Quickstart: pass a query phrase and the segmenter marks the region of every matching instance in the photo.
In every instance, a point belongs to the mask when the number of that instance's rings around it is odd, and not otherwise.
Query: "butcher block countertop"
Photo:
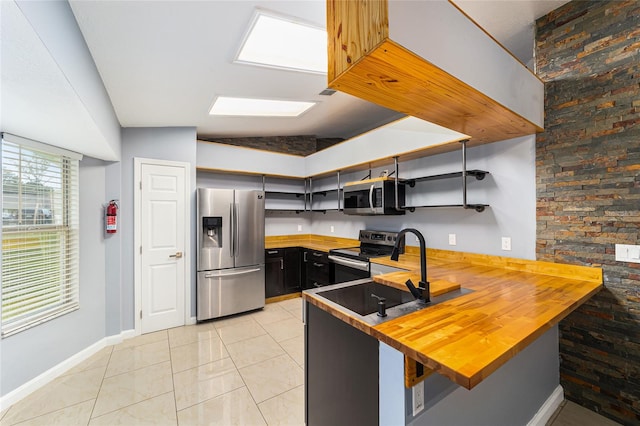
[[[341,248],[358,247],[360,243],[358,239],[350,239],[335,237],[331,237],[309,234],[295,234],[297,235],[267,236],[265,239],[265,249],[272,249],[292,247],[300,247],[327,252],[332,249]]]
[[[442,303],[375,325],[370,325],[326,303],[323,298],[304,292],[302,297],[309,302],[418,361],[428,368],[445,376],[461,386],[471,389],[555,325],[602,288],[602,272],[600,268],[558,264],[494,256],[427,249],[427,275],[435,290],[452,285],[473,291]],[[387,258],[375,258],[373,262],[408,270],[373,277],[376,282],[403,288],[408,277],[416,284],[419,280],[419,259],[417,247],[408,247],[397,263]]]

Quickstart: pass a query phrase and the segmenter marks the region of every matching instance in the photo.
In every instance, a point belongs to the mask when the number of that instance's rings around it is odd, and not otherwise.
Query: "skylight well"
[[[327,70],[327,35],[324,29],[289,18],[279,16],[259,10],[253,19],[252,24],[237,57],[235,62],[305,72],[326,74]]]
[[[210,115],[230,116],[253,116],[276,117],[296,117],[302,114],[316,104],[312,102],[290,101],[276,100],[226,97],[220,96],[216,99],[210,111]]]

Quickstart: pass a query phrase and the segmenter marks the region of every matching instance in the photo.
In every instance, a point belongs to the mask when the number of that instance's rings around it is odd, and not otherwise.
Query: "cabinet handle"
[[[273,250],[271,251],[267,251],[267,253],[271,255],[272,254],[277,254],[278,252],[277,250]]]
[[[313,283],[314,287],[322,287],[322,285],[321,285],[316,282]]]
[[[312,254],[317,257],[322,257],[323,255],[323,253],[321,253],[313,252]]]
[[[284,262],[282,258],[280,260],[281,266],[281,270],[285,269],[284,268]]]
[[[313,265],[317,267],[321,267],[325,265],[321,263],[318,263],[314,262]]]
[[[307,260],[307,256],[308,252],[305,251],[303,254],[303,262],[305,262],[306,264]]]

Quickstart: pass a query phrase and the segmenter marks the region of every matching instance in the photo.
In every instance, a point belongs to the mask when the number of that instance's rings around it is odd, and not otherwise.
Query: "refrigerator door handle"
[[[254,268],[250,269],[247,269],[239,271],[234,271],[230,272],[226,271],[220,271],[207,274],[205,274],[205,278],[212,278],[225,277],[239,275],[256,272],[260,271],[260,268]]]
[[[233,259],[235,250],[234,245],[234,230],[235,226],[234,219],[234,205],[233,203],[228,206],[230,207],[229,214],[229,219],[230,223],[229,232],[230,232],[229,237],[229,254],[232,259]]]
[[[234,234],[234,257],[238,257],[239,247],[238,249],[239,242],[239,238],[238,211],[238,204],[234,202],[233,207],[233,218],[234,226],[233,224]]]

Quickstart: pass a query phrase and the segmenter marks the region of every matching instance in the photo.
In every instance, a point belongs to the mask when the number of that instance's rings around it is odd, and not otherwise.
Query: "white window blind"
[[[3,134],[2,143],[2,215],[2,336],[5,337],[77,309],[79,305],[78,198],[78,157],[72,154],[67,156],[62,150],[14,137],[10,139]]]

